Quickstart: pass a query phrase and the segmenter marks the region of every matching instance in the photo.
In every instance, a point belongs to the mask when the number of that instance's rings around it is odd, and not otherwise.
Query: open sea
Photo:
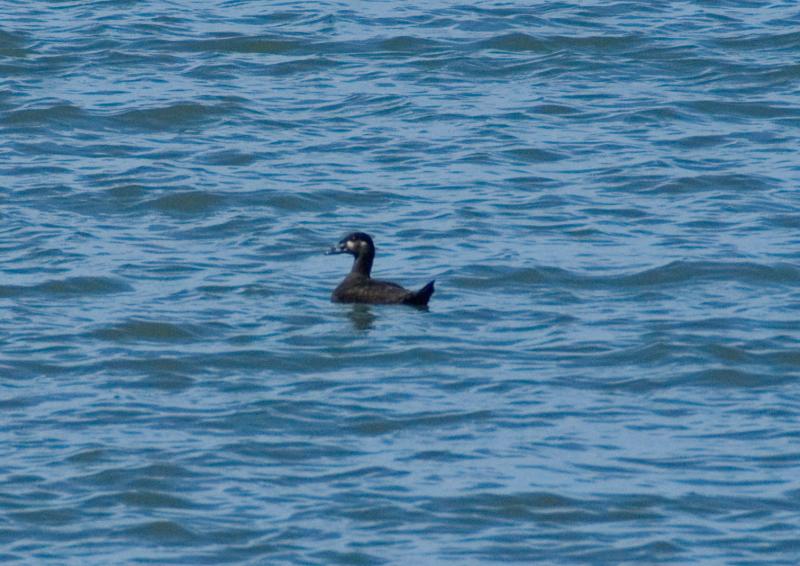
[[[29,565],[198,564],[306,565],[673,564],[797,566],[800,562],[800,5],[796,0],[380,1],[106,0],[0,1],[0,563]],[[438,287],[428,308],[331,304],[330,293],[351,267],[349,258],[323,252],[354,229],[372,234],[378,249],[373,275],[417,288],[434,278]]]

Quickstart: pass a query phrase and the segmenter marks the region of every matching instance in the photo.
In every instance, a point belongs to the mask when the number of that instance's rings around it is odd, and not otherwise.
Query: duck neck
[[[361,251],[354,262],[350,273],[362,275],[366,277],[370,276],[372,266],[375,254],[374,249],[366,249]]]

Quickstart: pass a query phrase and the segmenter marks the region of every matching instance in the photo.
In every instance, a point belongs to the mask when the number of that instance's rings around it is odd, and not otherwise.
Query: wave
[[[91,337],[115,342],[138,341],[171,342],[191,340],[197,337],[197,330],[193,327],[166,322],[133,319],[96,330],[91,333]]]
[[[49,106],[34,108],[26,108],[10,112],[6,114],[2,121],[6,124],[15,125],[39,125],[46,124],[51,126],[59,124],[74,124],[78,122],[87,123],[91,120],[91,115],[81,108],[71,104],[66,104],[60,103]]]
[[[726,262],[681,260],[630,274],[593,276],[574,273],[563,269],[550,267],[512,268],[501,266],[483,266],[469,269],[466,275],[453,274],[450,278],[455,284],[464,288],[498,288],[525,285],[559,285],[578,288],[594,287],[603,288],[658,287],[713,281],[734,281],[756,284],[766,283],[787,285],[800,283],[800,267],[793,264],[781,263],[771,265],[749,262]]]
[[[224,199],[218,195],[205,191],[181,191],[145,201],[139,206],[160,212],[191,214],[206,213],[212,211],[223,203]]]
[[[12,297],[30,295],[101,295],[128,292],[133,291],[132,287],[122,280],[110,277],[77,276],[58,280],[51,280],[31,286],[5,285],[0,285],[0,297]]]
[[[179,129],[199,125],[206,122],[223,117],[230,117],[233,108],[231,104],[225,103],[217,105],[183,101],[149,108],[125,110],[111,115],[107,119],[121,126],[160,131],[172,129]]]

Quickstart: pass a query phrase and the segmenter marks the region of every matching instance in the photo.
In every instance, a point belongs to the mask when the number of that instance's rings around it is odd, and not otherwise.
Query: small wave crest
[[[101,295],[128,292],[133,290],[131,286],[119,279],[110,277],[77,276],[64,279],[46,281],[42,283],[30,286],[6,285],[0,285],[0,297],[11,297],[29,295]]]
[[[166,322],[132,319],[124,322],[96,330],[91,335],[96,338],[115,342],[140,341],[169,342],[190,340],[195,338],[197,334],[196,330],[187,326]]]
[[[512,268],[501,266],[483,266],[470,269],[466,275],[455,275],[452,279],[457,285],[466,288],[500,288],[508,286],[533,285],[558,285],[577,288],[593,287],[604,288],[656,287],[698,282],[730,280],[748,283],[795,284],[800,283],[800,267],[784,263],[769,265],[750,262],[676,261],[664,265],[630,274],[593,276],[575,273],[564,269],[549,267]]]

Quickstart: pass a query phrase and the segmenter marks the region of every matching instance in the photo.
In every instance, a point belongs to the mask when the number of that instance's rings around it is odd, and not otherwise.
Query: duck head
[[[367,234],[362,232],[353,232],[341,240],[326,253],[329,255],[347,253],[357,257],[364,255],[370,255],[374,254],[374,244],[371,237]]]
[[[352,255],[355,259],[350,273],[369,278],[375,254],[375,248],[372,239],[368,234],[361,232],[353,232],[344,238],[327,252],[329,254],[339,254],[346,253]]]

